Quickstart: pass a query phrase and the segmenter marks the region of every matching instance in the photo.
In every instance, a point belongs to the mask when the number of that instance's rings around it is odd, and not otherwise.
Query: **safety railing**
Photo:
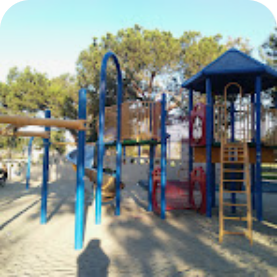
[[[146,101],[132,101],[128,102],[123,102],[122,107],[121,136],[122,140],[137,140],[160,139],[160,130],[161,104],[160,102]],[[115,105],[110,107],[106,107],[105,114],[105,139],[110,141],[115,139],[116,135],[117,125],[117,110]]]
[[[234,137],[235,141],[243,141],[248,142],[255,141],[256,120],[255,111],[255,105],[245,105],[236,110],[234,114]],[[277,146],[277,109],[269,108],[261,108],[261,140],[263,144],[270,146]],[[214,142],[221,142],[222,135],[225,133],[225,139],[231,140],[232,132],[232,128],[230,111],[225,112],[225,105],[221,104],[214,104]],[[226,134],[225,131],[225,124],[228,125],[226,129]]]
[[[247,105],[237,108],[234,113],[234,117],[232,119],[229,108],[226,111],[226,106],[222,104],[215,104],[214,107],[214,130],[213,128],[214,134],[214,142],[221,142],[223,135],[226,141],[230,141],[232,140],[237,141],[250,142],[254,136],[254,132],[252,126],[254,123],[254,109],[252,105]],[[232,132],[232,128],[234,128],[234,132]],[[232,133],[234,133],[234,137],[232,137]]]

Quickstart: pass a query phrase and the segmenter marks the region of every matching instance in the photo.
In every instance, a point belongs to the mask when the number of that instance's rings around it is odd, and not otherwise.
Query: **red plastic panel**
[[[190,144],[193,146],[202,146],[206,144],[206,105],[202,103],[197,103],[191,112],[190,123]]]

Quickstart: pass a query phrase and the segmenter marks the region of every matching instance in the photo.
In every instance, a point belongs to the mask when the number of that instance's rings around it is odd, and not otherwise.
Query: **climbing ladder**
[[[249,163],[248,148],[247,143],[222,143],[221,150],[221,175],[220,190],[219,213],[220,224],[219,225],[219,239],[221,243],[223,239],[223,236],[227,234],[238,235],[245,235],[249,240],[252,245],[252,219],[251,196],[251,186],[249,168]],[[225,230],[225,220],[242,221],[247,221],[247,232],[237,232],[229,231]],[[225,206],[230,207],[240,207],[246,210],[246,217],[232,216],[225,216]],[[242,194],[246,196],[246,203],[238,203],[226,202],[224,196],[228,193],[231,197],[231,194],[236,193]],[[241,179],[232,179],[232,175],[239,175]],[[243,183],[245,186],[245,190],[242,190]],[[232,187],[236,187],[235,189]]]
[[[224,235],[245,235],[249,240],[252,245],[252,218],[251,195],[250,167],[247,140],[247,136],[244,131],[239,142],[229,142],[228,137],[227,110],[226,99],[228,86],[225,90],[225,100],[224,123],[222,130],[221,141],[221,169],[219,197],[219,241],[222,242]],[[225,229],[225,221],[245,221],[247,224],[247,230],[244,232],[231,231]],[[231,199],[234,194],[239,194],[244,196],[245,202],[243,203],[236,203],[233,201],[228,202],[225,196],[229,195]],[[234,215],[230,216],[226,214],[228,207],[232,209],[232,212],[235,212],[236,208],[240,207],[245,215],[241,216]],[[246,129],[243,127],[242,131]]]

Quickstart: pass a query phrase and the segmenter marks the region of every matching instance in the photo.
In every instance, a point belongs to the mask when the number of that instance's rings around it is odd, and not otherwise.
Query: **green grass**
[[[271,175],[264,175],[263,173],[262,177],[263,179],[270,180],[277,180],[277,176]]]

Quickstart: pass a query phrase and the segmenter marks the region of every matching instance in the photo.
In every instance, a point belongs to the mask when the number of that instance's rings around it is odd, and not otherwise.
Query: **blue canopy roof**
[[[255,77],[260,74],[262,78],[262,89],[265,90],[277,86],[277,71],[236,49],[233,48],[227,51],[214,61],[205,67],[199,72],[184,82],[181,87],[191,89],[205,93],[205,81],[207,77],[211,77],[212,91],[218,94],[222,93],[227,83],[232,82],[238,82],[242,86],[244,93],[254,92],[255,88]]]

